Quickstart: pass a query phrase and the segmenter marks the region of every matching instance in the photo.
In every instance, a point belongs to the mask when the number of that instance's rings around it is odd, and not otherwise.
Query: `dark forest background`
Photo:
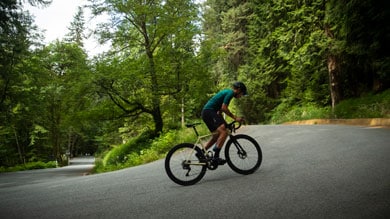
[[[76,13],[65,38],[47,45],[43,44],[42,32],[37,28],[31,15],[22,9],[25,3],[41,8],[51,3],[46,0],[2,0],[0,4],[0,166],[7,167],[30,162],[57,160],[61,164],[70,155],[92,154],[108,150],[111,145],[118,145],[140,136],[144,139],[151,139],[180,128],[184,122],[199,119],[202,106],[212,94],[238,80],[243,81],[247,85],[250,95],[242,100],[233,102],[232,107],[236,113],[245,117],[249,124],[277,123],[281,116],[299,108],[323,110],[328,118],[344,118],[344,114],[336,109],[341,102],[370,95],[383,95],[389,88],[390,52],[389,5],[385,0],[231,0],[224,1],[208,0],[200,4],[190,0],[149,0],[143,1],[91,0]],[[83,44],[89,34],[113,45],[110,50],[94,57],[88,57]],[[93,30],[85,26],[84,10],[92,10],[94,16],[108,15],[112,19]],[[388,99],[380,116],[389,117]]]

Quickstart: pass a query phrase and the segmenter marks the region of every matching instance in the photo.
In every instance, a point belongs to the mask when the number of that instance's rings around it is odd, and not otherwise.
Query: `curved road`
[[[214,171],[208,171],[203,179],[198,184],[188,187],[179,186],[170,181],[165,173],[162,160],[140,166],[103,174],[83,176],[82,171],[77,174],[60,174],[50,173],[48,179],[44,174],[37,178],[32,177],[42,171],[33,171],[4,174],[0,174],[0,218],[7,218],[390,218],[390,129],[328,125],[304,126],[246,126],[239,131],[254,137],[261,145],[264,157],[262,167],[252,175],[244,176],[236,174],[225,165]],[[15,178],[15,173],[24,176]],[[67,169],[57,168],[60,172]]]

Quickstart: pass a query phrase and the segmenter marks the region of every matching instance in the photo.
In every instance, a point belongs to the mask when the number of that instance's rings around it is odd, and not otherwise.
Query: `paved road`
[[[87,156],[85,157],[78,157],[70,159],[70,165],[65,167],[48,169],[38,170],[32,170],[16,172],[4,173],[0,173],[0,188],[11,187],[22,185],[34,184],[57,180],[68,179],[72,177],[76,177],[83,176],[89,174],[94,164],[94,157]]]
[[[390,218],[390,130],[358,127],[327,125],[315,126],[248,126],[240,130],[258,139],[262,147],[264,158],[261,168],[252,175],[244,176],[235,173],[227,166],[223,166],[214,171],[209,171],[199,184],[188,187],[179,186],[170,181],[165,174],[162,160],[136,167],[103,174],[50,179],[40,182],[0,186],[0,218],[7,218]],[[0,184],[6,179],[0,174]]]

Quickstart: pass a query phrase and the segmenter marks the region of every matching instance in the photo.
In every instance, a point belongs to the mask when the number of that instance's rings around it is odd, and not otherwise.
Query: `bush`
[[[330,107],[319,107],[313,104],[306,104],[308,105],[300,106],[294,106],[290,108],[286,108],[282,106],[281,107],[277,107],[271,119],[271,123],[275,123],[277,124],[290,121],[295,121],[312,119],[325,118],[330,118],[331,112],[331,111]]]
[[[345,100],[339,103],[335,108],[335,118],[347,118],[345,119],[353,118],[390,118],[390,89],[380,94],[375,95],[373,94],[369,94],[360,98],[356,98]]]
[[[151,136],[147,133],[133,139],[125,144],[116,146],[106,153],[103,159],[96,159],[94,172],[105,172],[142,164],[163,158],[172,147],[183,142],[195,142],[196,137],[192,129],[188,128],[182,129],[173,129],[161,134],[158,138],[152,139]],[[273,112],[271,122],[274,123],[281,123],[291,121],[314,119],[345,118],[360,118],[381,117],[390,118],[390,90],[376,95],[371,94],[361,98],[352,99],[343,101],[336,106],[333,116],[330,106],[322,107],[312,103],[308,103],[298,106],[291,106],[285,103],[280,104]],[[204,124],[196,127],[200,135],[208,134],[207,128]]]
[[[56,168],[57,166],[57,165],[56,161],[52,161],[48,162],[36,161],[38,162],[29,162],[23,165],[23,164],[12,167],[0,167],[0,172],[11,172],[27,170],[39,169],[52,168]]]
[[[148,148],[150,144],[152,134],[148,132],[149,133],[144,133],[139,136],[134,138],[130,140],[126,143],[121,145],[113,146],[113,148],[104,156],[103,163],[104,166],[116,165],[120,166],[127,162],[128,156],[128,154],[131,154],[135,152],[138,152],[144,148]]]
[[[105,155],[103,159],[96,159],[94,171],[95,173],[110,171],[130,167],[154,161],[163,158],[172,147],[183,142],[196,142],[196,136],[192,129],[186,128],[184,129],[174,130],[170,130],[162,134],[157,138],[154,139],[146,138],[142,135],[131,140],[126,144],[115,146]],[[204,134],[209,133],[205,125],[202,125],[197,127],[199,133]]]
[[[333,115],[330,106],[324,107],[320,107],[316,105],[308,103],[304,105],[298,106],[290,106],[284,103],[280,104],[274,111],[272,116],[271,123],[276,123],[276,124],[290,121],[294,121],[314,119],[325,119],[336,118],[340,119],[363,118],[390,118],[390,89],[382,93],[374,95],[375,94],[369,94],[363,97],[350,99],[342,101],[336,105]]]

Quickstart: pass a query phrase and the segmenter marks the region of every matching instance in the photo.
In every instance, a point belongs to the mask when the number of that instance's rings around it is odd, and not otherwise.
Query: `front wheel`
[[[202,163],[200,159],[196,155],[197,153],[203,155],[201,149],[197,147],[192,144],[186,143],[182,143],[172,148],[168,153],[165,160],[165,169],[168,176],[171,180],[180,185],[184,185],[185,186],[194,184],[201,180],[205,174],[207,168],[206,163]]]
[[[227,162],[231,169],[240,174],[246,175],[251,174],[257,170],[260,166],[262,161],[262,152],[260,147],[256,140],[251,137],[246,135],[241,134],[239,135],[231,136],[225,147],[225,155]]]

